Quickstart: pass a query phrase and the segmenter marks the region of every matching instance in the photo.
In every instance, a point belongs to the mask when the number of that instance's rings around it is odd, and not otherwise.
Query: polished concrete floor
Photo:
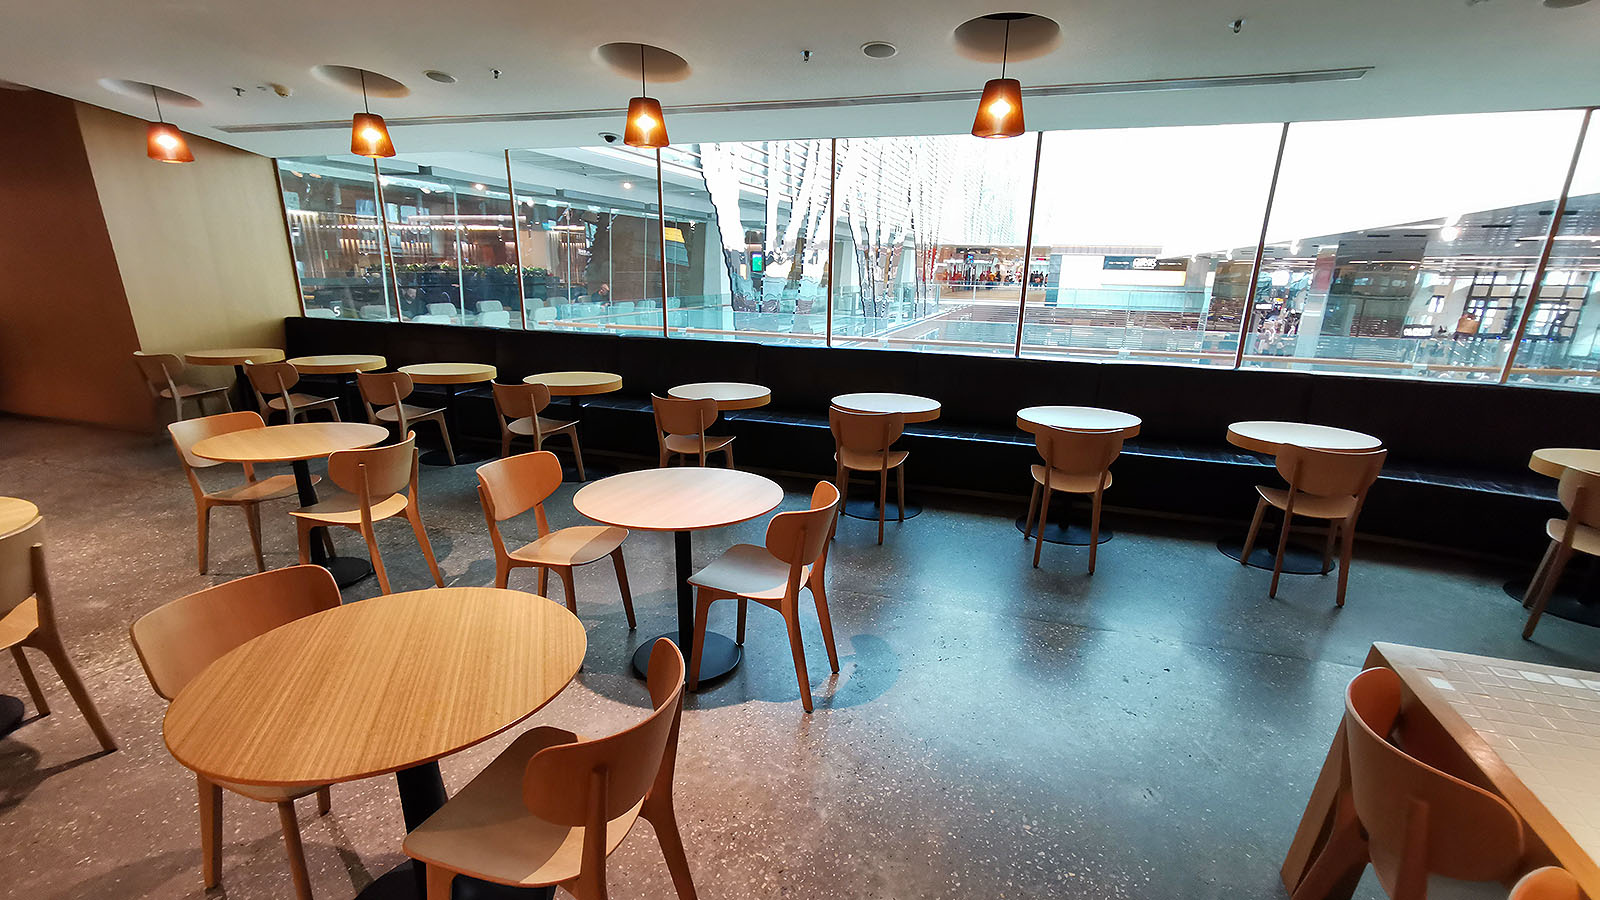
[[[783,625],[774,613],[752,606],[746,662],[734,675],[687,701],[676,790],[685,843],[703,898],[1283,897],[1276,871],[1339,715],[1341,690],[1377,639],[1600,669],[1594,631],[1548,617],[1532,643],[1520,640],[1521,608],[1501,591],[1508,569],[1359,542],[1346,609],[1334,609],[1332,578],[1286,576],[1277,600],[1266,597],[1268,573],[1241,567],[1215,550],[1216,527],[1111,515],[1117,538],[1101,547],[1098,574],[1086,577],[1084,549],[1047,545],[1038,570],[1012,521],[1020,510],[930,499],[927,513],[889,528],[884,546],[873,544],[874,523],[843,518],[827,576],[842,670],[831,678],[814,617],[804,625],[817,712],[802,713]],[[47,516],[50,566],[67,644],[123,748],[103,755],[47,665],[38,664],[55,711],[0,740],[0,895],[35,900],[202,896],[193,780],[166,754],[159,731],[164,704],[149,688],[126,635],[137,615],[185,593],[254,571],[242,522],[225,509],[214,516],[211,576],[196,575],[192,497],[164,438],[0,418],[0,494],[32,498]],[[670,538],[636,533],[625,546],[640,627],[629,633],[608,565],[579,570],[579,615],[589,631],[589,657],[580,678],[532,721],[598,734],[639,719],[647,696],[624,668],[632,648],[674,624]],[[392,777],[334,786],[331,816],[300,807],[317,897],[346,899],[401,861],[403,827]],[[423,515],[450,585],[490,583],[492,561],[471,467],[423,470]],[[230,794],[225,809],[224,895],[232,900],[292,896],[274,811]],[[669,897],[672,888],[648,825],[642,824],[611,859],[613,897]],[[431,586],[409,529],[393,522],[379,529],[396,591]],[[282,505],[265,511],[269,566],[293,562],[293,531]],[[457,788],[510,740],[506,736],[443,761],[446,783]],[[738,541],[760,542],[762,523],[695,535],[697,563]],[[575,524],[568,484],[549,506],[556,524]],[[0,660],[0,693],[24,694],[13,665]],[[733,605],[713,611],[713,627],[731,634]],[[345,592],[350,601],[376,593],[371,579]],[[806,485],[792,483],[787,505],[801,505]]]

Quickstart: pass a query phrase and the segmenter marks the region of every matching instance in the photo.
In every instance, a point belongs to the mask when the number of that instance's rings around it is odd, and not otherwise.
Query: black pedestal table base
[[[1337,555],[1331,560],[1325,569],[1323,563],[1323,551],[1291,540],[1285,549],[1282,573],[1287,574],[1327,574],[1337,568]],[[1259,535],[1247,565],[1269,571],[1273,569],[1278,536],[1276,532]],[[1244,537],[1224,538],[1217,542],[1218,549],[1225,555],[1234,560],[1240,560],[1243,551]]]
[[[1545,614],[1587,625],[1600,627],[1600,565],[1592,562],[1586,565],[1580,556],[1575,553],[1547,603]],[[1531,577],[1505,582],[1504,591],[1520,603],[1525,598]]]
[[[25,708],[22,700],[16,697],[5,695],[0,695],[0,738],[15,730],[20,724],[25,715]]]
[[[461,386],[457,384],[445,385],[446,390],[445,413],[445,426],[453,440],[461,437],[456,409],[456,401]],[[420,453],[419,460],[421,464],[438,467],[447,467],[452,465],[450,458],[442,448]],[[456,465],[478,464],[491,459],[487,455],[464,449],[457,449],[454,454]]]
[[[1088,525],[1067,521],[1045,521],[1043,528],[1043,539],[1050,543],[1075,546],[1088,546],[1091,542],[1091,530]],[[1026,528],[1026,515],[1015,519],[1015,527],[1032,540],[1037,534],[1036,528]],[[1114,531],[1103,524],[1098,533],[1098,543],[1104,544],[1114,536]]]
[[[661,635],[677,644],[687,663],[692,665],[695,634],[694,588],[687,581],[693,571],[692,558],[691,531],[675,531],[674,536],[675,562],[675,577],[677,582],[678,633]],[[701,684],[725,676],[738,666],[742,659],[742,648],[726,636],[707,630],[699,678]],[[647,678],[650,654],[655,642],[653,638],[639,647],[632,656],[632,668],[638,677]]]
[[[843,514],[855,518],[876,521],[878,517],[878,486],[876,477],[863,480],[853,473],[849,492],[846,497],[842,509]],[[900,518],[894,476],[892,472],[886,498],[885,521],[896,521]],[[911,519],[922,512],[923,506],[908,492],[906,501],[904,519]],[[870,493],[865,489],[870,486]]]
[[[330,570],[340,588],[348,587],[372,575],[374,571],[369,561],[356,557],[330,556],[324,544],[327,528],[320,526],[313,530],[309,538],[312,562]],[[292,465],[296,482],[298,498],[302,507],[311,506],[319,502],[307,460],[296,460]]]

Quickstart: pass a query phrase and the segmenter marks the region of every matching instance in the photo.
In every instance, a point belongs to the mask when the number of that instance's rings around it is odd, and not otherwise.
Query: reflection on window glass
[[[670,334],[819,346],[825,344],[831,140],[704,143],[675,147],[663,154],[663,174],[668,183],[666,249]]]
[[[659,335],[661,330],[661,235],[657,202],[655,154],[626,148],[511,150],[509,157],[515,193],[516,240],[520,249],[528,327]]]
[[[1024,315],[1022,354],[1042,358],[1081,357],[1231,366],[1282,125],[1268,124],[1047,132],[1042,146],[1028,295]]]
[[[438,153],[385,159],[379,163],[390,250],[401,315],[404,320],[438,324],[465,324],[492,327],[521,327],[520,297],[517,286],[513,223],[503,155],[487,153]]]
[[[1014,353],[1030,189],[1037,143],[1033,134],[996,142],[966,135],[839,140],[834,258],[833,345],[969,353]]]
[[[308,316],[317,317],[381,320],[394,318],[392,298],[387,279],[372,162],[357,156],[281,159],[279,165],[288,230]]]
[[[1575,110],[1293,124],[1290,128],[1245,355],[1246,366],[1497,381],[1530,290],[1533,273],[1566,172],[1582,115]]]
[[[1598,386],[1596,373],[1600,371],[1600,302],[1595,293],[1600,286],[1600,198],[1600,128],[1591,122],[1562,218],[1551,245],[1551,252],[1541,287],[1530,310],[1510,376],[1510,383],[1528,383],[1592,389]]]

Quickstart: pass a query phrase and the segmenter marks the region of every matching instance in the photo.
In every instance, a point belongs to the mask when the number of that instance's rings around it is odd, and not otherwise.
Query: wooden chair
[[[1338,452],[1284,445],[1276,457],[1276,469],[1289,485],[1287,489],[1256,486],[1260,498],[1241,553],[1241,564],[1247,564],[1268,505],[1284,512],[1268,596],[1275,597],[1292,520],[1295,515],[1327,520],[1329,524],[1324,556],[1325,572],[1331,560],[1336,534],[1342,534],[1336,606],[1344,605],[1357,519],[1368,491],[1378,476],[1388,451]]]
[[[221,656],[254,638],[284,624],[340,605],[340,593],[331,573],[319,566],[299,565],[249,576],[194,593],[163,605],[139,618],[131,627],[129,634],[153,690],[164,699],[171,700],[199,673]],[[217,886],[221,876],[222,842],[222,792],[224,788],[247,798],[276,805],[297,897],[306,900],[312,895],[293,801],[315,793],[320,816],[332,808],[329,787],[270,787],[211,781],[202,775],[196,777],[199,799],[203,883],[208,890]]]
[[[1375,668],[1360,673],[1348,686],[1343,728],[1348,766],[1336,800],[1334,821],[1327,841],[1293,894],[1293,900],[1321,900],[1338,885],[1352,883],[1370,862],[1382,889],[1394,900],[1425,900],[1430,876],[1469,881],[1500,881],[1513,873],[1523,853],[1523,833],[1520,819],[1503,799],[1410,756],[1387,740],[1390,734],[1401,728],[1401,680],[1391,669]]]
[[[0,648],[9,649],[40,717],[49,715],[50,708],[23,651],[23,647],[31,647],[44,653],[104,750],[115,751],[117,745],[69,657],[58,628],[44,556],[44,521],[42,517],[0,538]]]
[[[272,411],[284,411],[286,423],[294,423],[297,417],[319,410],[328,413],[333,421],[341,421],[336,398],[325,398],[307,394],[296,393],[292,390],[299,381],[299,374],[295,366],[287,362],[280,362],[257,364],[246,362],[245,370],[258,400],[258,408],[266,410],[269,417]]]
[[[892,445],[904,431],[904,415],[899,413],[862,413],[829,406],[829,422],[836,446],[836,486],[841,497],[848,497],[850,471],[874,471],[880,474],[877,544],[883,544],[889,470],[896,472],[899,513],[897,521],[903,522],[905,517],[905,495],[904,464],[908,457],[908,451],[892,449]]]
[[[1546,532],[1551,542],[1526,592],[1523,604],[1531,609],[1522,637],[1530,639],[1574,552],[1579,552],[1592,556],[1600,556],[1600,474],[1567,468],[1558,484],[1558,499],[1569,515],[1566,519],[1551,518],[1546,522]]]
[[[318,526],[343,526],[360,532],[366,541],[382,594],[390,593],[390,585],[380,554],[374,528],[375,522],[403,514],[410,523],[436,585],[443,588],[443,580],[420,516],[418,486],[418,459],[414,434],[408,434],[404,442],[383,447],[335,452],[328,457],[328,476],[343,492],[312,505],[290,512],[297,520],[300,563],[309,564],[311,531]]]
[[[1036,450],[1045,463],[1031,465],[1030,472],[1034,483],[1024,528],[1024,538],[1028,536],[1037,516],[1037,534],[1032,566],[1038,568],[1052,494],[1057,491],[1091,495],[1091,520],[1088,573],[1093,574],[1095,570],[1104,489],[1112,485],[1111,463],[1120,455],[1123,443],[1123,431],[1071,431],[1045,426],[1035,434]]]
[[[264,501],[297,497],[296,483],[292,475],[276,475],[257,481],[252,464],[243,464],[245,483],[209,493],[201,483],[197,470],[224,464],[194,455],[191,448],[200,441],[216,435],[265,427],[260,415],[251,411],[241,411],[170,423],[168,429],[194,496],[197,518],[197,556],[199,574],[206,574],[209,542],[209,522],[211,511],[216,506],[238,507],[244,516],[250,536],[258,572],[266,569],[262,552],[259,505]]]
[[[412,431],[412,423],[425,420],[437,423],[450,465],[456,465],[444,408],[429,408],[408,404],[403,401],[413,393],[414,385],[410,376],[402,372],[382,373],[357,372],[359,392],[370,423],[383,425],[396,424],[400,436]]]
[[[580,481],[586,481],[576,422],[543,417],[541,413],[550,405],[551,397],[548,386],[541,383],[504,384],[492,383],[493,396],[502,433],[501,457],[509,457],[512,440],[517,435],[533,437],[535,451],[543,450],[543,439],[564,434],[570,440]]]
[[[587,739],[557,728],[539,727],[524,733],[431,817],[405,837],[404,853],[426,866],[427,900],[448,900],[457,874],[520,888],[559,885],[579,900],[604,900],[607,896],[606,861],[641,816],[653,825],[680,900],[695,900],[696,895],[675,815],[672,792],[684,683],[684,661],[675,644],[659,638],[652,649],[647,682],[654,711],[640,723],[608,737]]]
[[[229,386],[210,387],[189,383],[181,379],[186,367],[180,358],[171,354],[153,354],[137,351],[132,355],[152,396],[158,399],[170,399],[173,404],[175,420],[184,420],[183,400],[192,400],[197,414],[204,414],[203,401],[207,399],[221,399],[224,411],[231,411],[231,404],[228,398]]]
[[[716,401],[710,398],[694,400],[663,397],[652,394],[652,398],[659,453],[659,466],[668,467],[671,455],[696,456],[703,468],[709,453],[720,451],[724,453],[728,469],[735,468],[732,450],[734,436],[710,436],[706,431],[718,419],[719,411]]]
[[[776,514],[769,522],[764,546],[736,544],[687,580],[696,587],[695,642],[690,665],[689,686],[697,689],[709,610],[714,601],[727,598],[739,599],[737,642],[743,645],[748,600],[779,611],[786,621],[803,707],[810,714],[813,706],[799,623],[798,598],[802,586],[811,589],[832,672],[840,671],[824,586],[827,551],[837,517],[841,495],[835,486],[825,481],[817,483],[808,510]]]
[[[559,460],[549,451],[536,451],[486,463],[478,467],[479,493],[495,555],[496,567],[495,587],[505,588],[512,568],[532,566],[538,569],[540,595],[547,594],[549,570],[555,569],[563,584],[568,609],[577,614],[573,569],[611,556],[630,630],[636,625],[622,549],[628,530],[611,526],[575,526],[552,531],[546,517],[544,502],[563,482]],[[516,550],[507,550],[498,524],[533,508],[539,537]]]
[[[1507,900],[1583,900],[1583,893],[1576,879],[1566,870],[1557,866],[1547,866],[1531,871],[1524,876],[1515,884]]]

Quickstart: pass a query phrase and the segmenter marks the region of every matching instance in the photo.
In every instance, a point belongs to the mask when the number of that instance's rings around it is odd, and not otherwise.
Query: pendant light
[[[1019,136],[1025,132],[1020,81],[1004,76],[1008,54],[1010,21],[1016,14],[1005,14],[1005,34],[1003,48],[1001,77],[989,80],[985,86],[971,133],[975,136],[983,138],[1005,138]]]
[[[365,83],[365,70],[361,69],[360,74],[364,112],[355,114],[352,123],[351,154],[375,158],[395,157],[395,150],[383,118],[370,112]]]
[[[624,143],[628,146],[657,149],[667,147],[669,143],[662,108],[658,100],[645,96],[645,46],[640,43],[641,95],[630,99],[624,135]]]
[[[149,123],[147,129],[147,154],[150,159],[170,163],[185,163],[194,161],[194,157],[187,144],[180,130],[175,126],[165,122],[160,110],[158,89],[152,84],[151,88],[158,119],[157,123]]]

